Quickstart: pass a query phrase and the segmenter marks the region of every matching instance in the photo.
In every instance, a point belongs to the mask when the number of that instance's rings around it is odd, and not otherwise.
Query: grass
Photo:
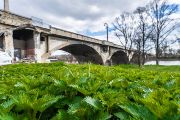
[[[145,69],[149,70],[153,70],[165,72],[180,72],[180,66],[161,66],[163,65],[159,66],[154,66],[150,65],[152,66],[145,66]]]
[[[50,64],[22,64],[3,66],[0,67],[0,120],[17,120],[21,119],[28,120],[42,120],[46,119],[57,120],[73,120],[77,119],[84,120],[84,119],[103,120],[109,119],[114,120],[122,119],[123,120],[135,120],[139,119],[150,120],[164,119],[171,120],[178,120],[180,117],[180,89],[179,85],[180,79],[180,66],[144,66],[140,68],[138,66],[134,65],[104,66],[88,64],[80,65],[69,65],[62,63],[54,63]]]

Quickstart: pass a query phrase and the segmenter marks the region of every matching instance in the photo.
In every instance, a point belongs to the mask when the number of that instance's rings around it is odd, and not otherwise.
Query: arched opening
[[[59,61],[71,64],[78,64],[78,60],[75,58],[76,57],[72,55],[72,54],[62,50],[56,50],[58,51],[53,51],[55,52],[51,53],[51,56],[45,61],[50,62],[55,62]]]
[[[126,53],[122,51],[118,51],[114,53],[111,58],[111,65],[125,64],[129,63],[128,62],[128,58]]]
[[[102,65],[103,63],[103,61],[101,57],[98,52],[91,47],[87,45],[81,44],[72,44],[65,46],[61,48],[58,49],[69,53],[73,56],[75,57],[78,62],[78,63],[82,64],[80,63],[91,63],[98,64]]]
[[[138,64],[138,52],[135,52],[132,57],[130,61],[130,63],[134,64]]]

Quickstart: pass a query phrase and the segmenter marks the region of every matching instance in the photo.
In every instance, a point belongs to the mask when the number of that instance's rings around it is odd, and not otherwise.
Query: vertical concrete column
[[[34,31],[34,42],[35,46],[34,44],[35,48],[35,58],[36,62],[41,63],[41,55],[40,42],[40,33],[36,31]]]
[[[127,50],[126,53],[128,57],[129,63],[133,57],[134,53],[135,52],[130,52],[130,55]]]
[[[109,52],[103,53],[105,52],[101,52],[101,54],[100,54],[102,58],[104,66],[105,64],[106,66],[106,64],[109,59]]]
[[[50,37],[48,35],[46,38],[46,53],[50,52],[49,51],[49,41]]]
[[[5,47],[4,45],[5,49],[5,52],[8,53],[14,60],[14,49],[13,36],[13,31],[11,30],[6,30],[4,36],[4,43]]]
[[[9,0],[4,0],[4,9],[5,11],[9,11]]]

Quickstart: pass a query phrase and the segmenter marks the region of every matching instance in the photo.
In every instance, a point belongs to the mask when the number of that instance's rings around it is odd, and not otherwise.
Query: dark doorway
[[[14,57],[20,59],[34,59],[35,55],[35,51],[34,49],[35,47],[33,35],[33,30],[27,29],[21,29],[13,31],[13,40],[15,52],[14,53]]]
[[[3,51],[4,49],[4,33],[0,33],[0,51]]]

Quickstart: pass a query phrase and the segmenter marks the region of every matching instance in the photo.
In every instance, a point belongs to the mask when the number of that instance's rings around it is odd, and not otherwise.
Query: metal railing
[[[42,27],[43,28],[50,29],[50,25],[44,22],[43,19],[41,19],[33,16],[31,18],[32,20],[32,24],[35,26]]]

